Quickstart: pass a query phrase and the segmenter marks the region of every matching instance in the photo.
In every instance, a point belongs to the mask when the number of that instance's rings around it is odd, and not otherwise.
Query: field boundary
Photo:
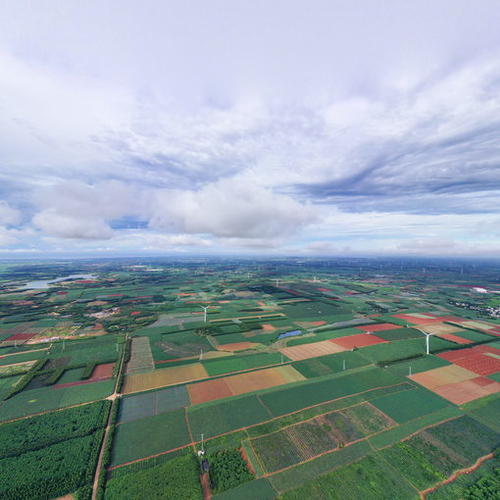
[[[461,476],[473,472],[479,468],[483,463],[490,459],[494,458],[495,454],[493,452],[478,458],[474,464],[470,466],[465,468],[459,469],[454,472],[447,478],[437,483],[433,486],[419,492],[421,500],[426,500],[428,494],[433,492],[442,486],[451,483]]]
[[[301,409],[260,422],[215,435],[205,440],[206,443],[217,438],[264,424],[314,408],[323,405],[351,397],[368,393],[372,391],[394,387],[404,384],[401,382],[385,386],[381,386],[357,393],[344,396],[305,407]],[[108,470],[114,470],[121,467],[170,453],[185,448],[192,447],[200,443],[202,441],[193,441],[184,445],[131,461],[109,467]]]

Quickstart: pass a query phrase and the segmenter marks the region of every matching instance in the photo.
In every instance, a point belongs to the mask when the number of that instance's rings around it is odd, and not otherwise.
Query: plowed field
[[[329,340],[314,343],[306,344],[283,348],[280,351],[290,359],[295,361],[317,357],[344,351],[347,349],[338,345],[334,344]]]

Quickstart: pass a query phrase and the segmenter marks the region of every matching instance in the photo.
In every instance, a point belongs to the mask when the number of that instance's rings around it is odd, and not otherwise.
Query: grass
[[[203,432],[206,438],[268,420],[271,416],[268,411],[254,394],[240,398],[226,401],[210,403],[188,408],[188,418],[193,434],[197,438]]]
[[[371,452],[371,448],[365,440],[325,455],[303,464],[298,465],[285,471],[272,475],[269,479],[272,485],[278,492],[282,493],[290,489],[296,488],[305,482],[336,469],[344,465],[355,461]]]
[[[398,442],[423,428],[443,421],[449,418],[458,417],[462,415],[462,412],[457,407],[449,406],[435,412],[414,420],[404,423],[392,429],[390,429],[368,439],[370,443],[375,449],[380,449]]]
[[[272,500],[276,497],[276,493],[267,479],[262,478],[256,480],[250,481],[230,490],[217,494],[212,497],[215,500],[249,500],[253,499],[264,500]]]
[[[471,498],[466,494],[470,493],[470,490],[473,485],[484,477],[492,473],[496,470],[500,470],[500,457],[495,457],[485,462],[475,471],[460,476],[452,482],[441,486],[427,496],[428,500],[460,500],[466,498]],[[491,492],[490,498],[495,498],[495,496],[498,492],[499,486],[497,485],[496,489]],[[487,496],[482,498],[488,498]]]
[[[425,352],[425,338],[422,336],[421,338],[395,341],[391,343],[379,344],[365,347],[361,349],[361,354],[369,360],[374,362],[391,361],[401,359],[412,356],[416,356]],[[436,337],[431,339],[431,351],[441,350],[448,348],[454,348],[456,344]]]
[[[184,410],[182,409],[125,423],[116,427],[113,443],[112,464],[116,465],[170,450],[174,448],[188,444],[190,439],[184,416]]]
[[[473,409],[468,412],[471,416],[484,423],[490,427],[500,433],[500,423],[499,419],[500,411],[500,397],[497,395],[495,399],[489,399],[483,402],[477,402],[477,406]]]
[[[399,381],[388,373],[381,369],[373,367],[360,372],[333,377],[334,378],[314,380],[300,384],[294,387],[285,388],[264,394],[260,397],[264,403],[270,410],[274,416],[279,416],[313,405],[345,396],[347,396],[382,386],[395,384]]]
[[[112,393],[114,386],[114,379],[104,381],[91,383],[83,385],[56,389],[48,388],[44,388],[22,391],[1,404],[0,409],[0,421],[21,417],[49,410],[52,410],[83,403],[94,401],[105,398]]]
[[[432,369],[442,367],[450,364],[450,362],[436,356],[430,355],[423,355],[420,357],[402,361],[389,365],[387,369],[389,371],[395,375],[405,377],[409,375],[411,370],[411,375]]]
[[[419,490],[423,490],[440,481],[446,478],[454,469],[459,468],[462,464],[452,460],[448,455],[428,441],[423,440],[419,435],[385,449],[380,452],[380,456],[395,468]],[[440,468],[436,467],[436,462],[440,463]]]
[[[345,500],[397,498],[399,500],[417,498],[417,492],[400,474],[386,464],[371,456],[367,456],[359,461],[324,475],[306,483],[300,487],[287,492],[282,496],[283,500],[302,500],[306,498],[316,498]]]
[[[398,423],[403,423],[436,411],[450,405],[447,401],[429,391],[422,389],[416,388],[412,390],[388,395],[372,400],[372,404]]]
[[[485,425],[466,415],[454,420],[444,423],[432,428],[427,431],[430,435],[437,439],[454,452],[466,458],[470,464],[480,457],[494,450],[500,443],[500,435]]]
[[[376,336],[389,341],[402,340],[416,338],[421,338],[424,334],[418,330],[413,328],[401,328],[397,329],[379,331],[375,332]]]
[[[293,363],[294,368],[307,378],[312,378],[333,373],[337,373],[343,371],[344,363],[345,363],[346,370],[363,366],[364,366],[370,363],[356,352],[347,351],[343,353],[334,354],[300,361]]]
[[[125,397],[121,399],[119,418],[120,422],[127,422],[179,409],[188,406],[190,401],[188,393],[185,386],[178,386],[169,388],[162,389]]]
[[[224,358],[205,361],[203,364],[207,372],[210,376],[214,376],[236,371],[237,371],[260,367],[268,365],[279,364],[281,361],[281,355],[278,353],[262,353],[258,354],[241,356],[233,356]],[[254,341],[254,338],[245,340]]]
[[[408,390],[413,387],[408,384],[403,384],[393,387],[378,389],[365,393],[340,399],[326,403],[298,412],[274,420],[251,428],[247,430],[249,436],[256,437],[279,430],[285,426],[305,420],[312,417],[332,411],[343,409],[383,395],[404,390]]]

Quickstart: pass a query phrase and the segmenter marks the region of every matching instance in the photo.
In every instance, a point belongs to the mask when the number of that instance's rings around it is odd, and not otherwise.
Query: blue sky
[[[262,1],[72,1],[0,1],[0,256],[117,254],[226,253],[235,254],[500,256],[500,3],[496,1]]]

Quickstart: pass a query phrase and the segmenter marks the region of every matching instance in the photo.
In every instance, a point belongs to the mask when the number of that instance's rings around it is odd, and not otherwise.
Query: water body
[[[70,280],[83,280],[92,279],[96,278],[96,275],[90,274],[79,274],[77,275],[71,275],[65,276],[51,280],[39,280],[28,282],[25,286],[20,288],[20,290],[37,289],[44,289],[49,288],[50,285],[56,283],[63,281]]]

